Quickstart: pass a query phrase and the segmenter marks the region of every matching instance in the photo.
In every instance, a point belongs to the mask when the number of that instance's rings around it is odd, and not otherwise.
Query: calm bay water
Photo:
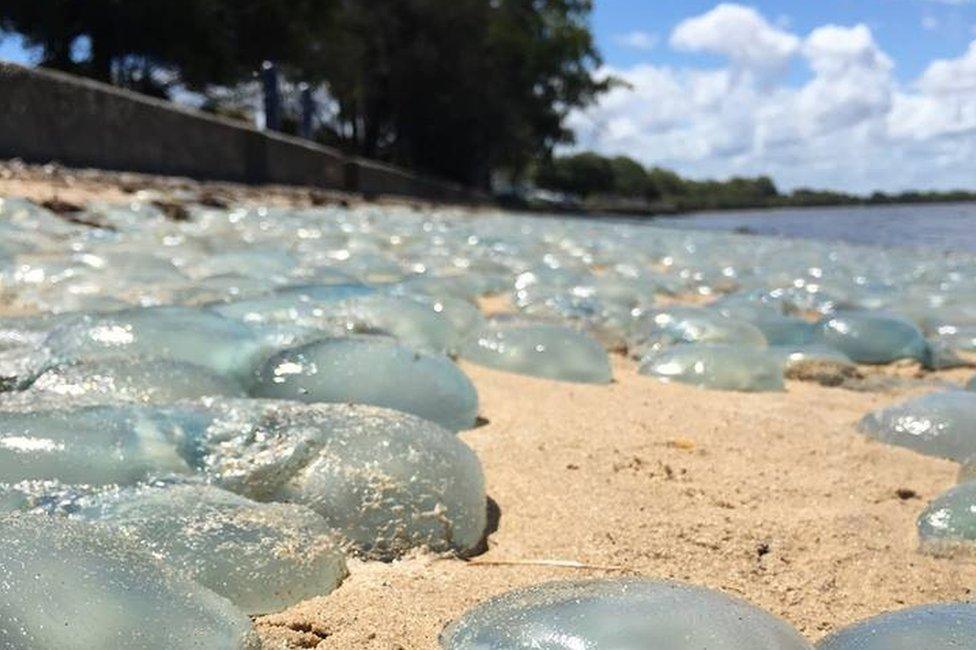
[[[971,203],[924,205],[788,209],[699,213],[673,217],[656,218],[653,223],[669,227],[726,231],[745,230],[756,234],[847,242],[865,245],[890,246],[976,252],[976,204]]]

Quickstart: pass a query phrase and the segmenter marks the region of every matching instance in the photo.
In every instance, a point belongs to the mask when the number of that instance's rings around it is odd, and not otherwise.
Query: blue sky
[[[864,193],[876,190],[976,188],[972,165],[976,152],[976,0],[772,0],[745,2],[630,0],[597,0],[592,25],[605,60],[604,72],[625,80],[631,87],[613,91],[593,107],[570,116],[580,148],[629,155],[649,165],[662,165],[694,177],[770,174],[782,188],[825,187]]]
[[[820,187],[862,192],[919,188],[976,188],[976,0],[767,0],[741,3],[700,0],[597,0],[592,25],[606,64],[598,73],[616,76],[630,84],[603,97],[596,105],[570,115],[569,124],[577,134],[577,149],[593,149],[609,155],[628,155],[648,165],[662,165],[696,178],[768,174],[783,188]],[[0,59],[26,61],[29,57],[16,37],[0,41]]]
[[[22,41],[19,37],[10,35],[4,35],[0,41],[0,60],[24,63],[29,62],[30,57],[28,52],[24,51]]]
[[[742,3],[758,10],[773,23],[802,34],[828,23],[843,25],[867,24],[881,48],[894,59],[896,76],[906,82],[920,75],[933,59],[953,57],[964,51],[976,35],[976,2],[956,0],[768,0]],[[597,0],[592,25],[605,60],[614,66],[627,66],[647,61],[673,65],[704,65],[718,63],[717,57],[676,52],[667,46],[668,35],[680,21],[713,9],[718,3],[713,0]],[[623,44],[624,37],[635,32],[647,33],[656,44],[650,49],[644,50]],[[797,65],[794,74],[801,79],[806,73]]]

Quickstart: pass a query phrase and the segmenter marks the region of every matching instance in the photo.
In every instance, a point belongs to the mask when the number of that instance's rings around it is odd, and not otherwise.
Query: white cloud
[[[976,40],[959,58],[933,61],[923,73],[915,85],[915,92],[900,95],[889,116],[889,125],[892,136],[901,139],[923,142],[950,137],[976,137]]]
[[[919,81],[919,85],[923,91],[935,95],[967,94],[976,91],[976,41],[974,41],[965,54],[958,58],[937,60],[931,63],[925,71]]]
[[[894,63],[879,46],[868,26],[823,25],[803,37],[780,31],[753,9],[727,4],[678,25],[670,42],[679,49],[720,53],[730,59],[727,65],[710,69],[643,64],[624,69],[607,68],[602,72],[619,76],[631,84],[632,90],[616,88],[590,110],[572,115],[571,124],[578,133],[579,147],[632,156],[649,165],[664,165],[694,177],[722,177],[745,174],[771,174],[784,189],[801,186],[828,187],[860,192],[928,187],[938,188],[973,187],[970,161],[976,153],[976,41],[957,58],[934,61],[913,84],[901,84],[893,77]],[[809,69],[811,77],[799,86],[765,73],[800,61]]]
[[[828,25],[815,29],[807,38],[803,45],[803,52],[816,72],[827,75],[841,74],[851,69],[870,69],[890,71],[893,66],[891,60],[880,49],[875,42],[870,29],[866,25],[860,24],[853,27],[847,27]]]
[[[654,49],[657,45],[659,41],[658,35],[642,31],[633,31],[628,33],[619,35],[614,39],[617,43],[623,46],[638,50],[647,51]]]
[[[772,25],[756,10],[741,4],[719,4],[712,10],[700,16],[684,20],[673,31],[670,40],[671,45],[678,49],[696,52],[709,52],[726,56],[736,65],[746,70],[761,72],[775,72],[781,70],[797,51],[800,43],[797,37]]]
[[[850,28],[828,25],[816,29],[805,40],[801,50],[815,74],[815,78],[800,90],[798,98],[799,114],[807,118],[809,128],[823,132],[841,129],[858,124],[868,119],[886,114],[891,106],[892,81],[891,77],[892,63],[876,44],[869,28],[861,24]]]

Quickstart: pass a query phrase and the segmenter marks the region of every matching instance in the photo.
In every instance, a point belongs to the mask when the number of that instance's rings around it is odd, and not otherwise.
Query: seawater
[[[960,251],[976,251],[976,203],[952,203],[948,204],[927,204],[817,208],[801,208],[693,213],[679,216],[653,218],[650,223],[675,228],[726,231],[745,230],[755,234],[842,242],[887,247],[902,247]]]

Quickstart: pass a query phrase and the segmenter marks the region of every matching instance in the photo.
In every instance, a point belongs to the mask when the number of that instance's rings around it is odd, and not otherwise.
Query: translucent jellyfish
[[[853,365],[851,359],[837,349],[818,344],[797,344],[793,345],[774,345],[769,348],[770,352],[779,357],[786,368],[796,364],[813,361],[835,363],[841,365]]]
[[[27,510],[30,506],[27,495],[20,491],[0,483],[0,517],[10,513]]]
[[[918,519],[917,525],[922,549],[937,554],[949,553],[957,550],[976,551],[976,482],[970,481],[956,486],[940,495],[927,506]]]
[[[607,353],[599,343],[587,334],[566,327],[545,324],[533,325],[506,325],[497,323],[485,328],[463,344],[460,350],[460,357],[477,364],[516,373],[565,381],[587,383],[609,383],[612,379],[612,371]]]
[[[27,387],[46,368],[51,366],[50,356],[44,349],[27,346],[22,346],[5,350],[0,350],[0,391],[21,390]]]
[[[374,294],[374,289],[358,283],[342,284],[316,285],[312,284],[283,287],[268,295],[239,301],[210,305],[211,310],[223,316],[249,323],[269,323],[280,322],[308,324],[329,314],[330,305],[356,296]]]
[[[12,484],[0,483],[0,514],[12,512],[28,512],[37,514],[58,515],[66,516],[74,514],[83,500],[108,490],[118,489],[114,486],[96,486],[80,484],[68,484],[55,480],[27,480]],[[171,480],[176,480],[178,475],[171,475]]]
[[[972,352],[976,352],[976,323],[972,324],[955,326],[951,325],[947,325],[939,328],[937,334],[937,338],[956,349]]]
[[[433,305],[408,297],[377,294],[353,298],[337,304],[326,315],[328,320],[345,323],[349,330],[368,328],[390,333],[406,346],[423,351],[442,352],[448,351],[457,340],[458,334],[442,309],[438,311]]]
[[[233,397],[245,396],[244,389],[236,380],[219,375],[202,366],[182,361],[149,358],[145,359],[108,359],[60,365],[46,371],[37,378],[27,390],[32,393],[46,393],[70,398],[77,397],[96,399],[107,402],[121,401],[126,402],[161,403],[214,395]]]
[[[277,611],[308,598],[325,595],[335,589],[346,574],[345,561],[335,533],[319,515],[302,506],[290,504],[262,504],[212,486],[188,484],[120,489],[85,500],[76,515],[109,526],[138,541],[169,566],[229,600],[250,615]]]
[[[446,292],[438,296],[419,294],[404,294],[408,298],[425,305],[434,312],[443,316],[451,326],[451,333],[447,346],[448,352],[456,352],[460,347],[465,339],[473,333],[478,331],[488,323],[476,305],[466,300]]]
[[[878,313],[852,311],[839,313],[825,318],[818,325],[815,331],[815,341],[840,350],[855,362],[873,364],[882,364],[906,358],[924,360],[927,347],[923,334],[913,323],[900,317]]]
[[[269,296],[233,303],[210,306],[213,310],[222,315],[252,323],[286,322],[290,324],[349,333],[380,331],[394,336],[406,345],[417,349],[441,352],[449,350],[459,335],[447,315],[443,303],[435,304],[428,299],[414,297],[379,294],[374,288],[363,285],[305,285],[280,290]]]
[[[373,407],[344,405],[307,405],[257,400],[221,400],[212,402],[217,416],[202,434],[200,466],[217,484],[254,500],[299,503],[317,512],[343,537],[354,552],[380,559],[391,559],[413,548],[426,547],[438,552],[468,553],[480,544],[486,525],[486,498],[481,465],[473,451],[453,434],[430,422],[408,414]]]
[[[275,285],[270,280],[234,274],[224,274],[204,278],[184,285],[171,291],[172,302],[185,305],[196,305],[200,306],[213,303],[239,301],[256,298],[270,293]]]
[[[770,346],[787,345],[801,345],[810,343],[814,335],[814,325],[800,318],[771,314],[761,316],[750,320],[751,324],[760,330]]]
[[[0,350],[13,349],[26,346],[36,347],[41,344],[51,330],[55,327],[76,315],[67,315],[63,314],[54,316],[36,316],[0,318]]]
[[[745,347],[766,348],[767,344],[766,338],[757,327],[747,322],[726,317],[717,312],[691,307],[676,307],[660,310],[654,310],[640,316],[634,328],[635,333],[631,341],[631,355],[638,358],[647,353],[679,344],[695,343],[702,344],[731,345]]]
[[[46,313],[57,314],[92,312],[107,312],[120,311],[132,308],[134,303],[103,293],[89,292],[90,287],[85,286],[82,280],[72,285],[67,283],[60,284],[53,288],[32,290],[21,292],[17,299],[23,304],[29,305],[32,310]]]
[[[481,293],[478,287],[481,283],[470,275],[458,276],[459,275],[443,276],[422,275],[409,278],[399,283],[394,287],[393,292],[408,295],[424,295],[432,297],[443,297],[448,296],[466,301],[472,305]]]
[[[354,285],[359,283],[358,279],[349,274],[332,267],[326,266],[316,266],[314,267],[305,267],[293,269],[291,273],[295,278],[310,283],[318,285]]]
[[[53,330],[44,343],[54,362],[69,362],[124,357],[156,357],[199,364],[219,374],[241,377],[248,373],[262,350],[261,342],[247,326],[205,310],[179,307],[162,307],[130,310],[99,316],[86,316]]]
[[[447,357],[422,353],[400,345],[388,339],[359,337],[326,339],[283,351],[269,359],[259,370],[252,391],[253,396],[315,402],[372,404],[415,414],[454,431],[472,427],[477,416],[478,402],[476,390],[465,374]]]
[[[140,284],[144,285],[172,283],[182,283],[187,279],[170,261],[156,256],[150,251],[145,250],[138,252],[114,251],[102,250],[79,255],[78,259],[88,266],[100,272],[106,284],[119,286]]]
[[[35,515],[8,515],[0,519],[0,647],[28,650],[110,648],[137,648],[141,650],[186,650],[204,648],[248,649],[261,647],[246,615],[221,596],[165,568],[131,541],[106,529],[85,522]]]
[[[167,260],[154,257],[151,251],[138,253],[98,249],[67,256],[40,255],[30,259],[24,259],[24,266],[11,279],[11,286],[18,286],[18,298],[21,303],[33,305],[40,310],[50,312],[89,310],[107,311],[129,307],[137,303],[142,304],[157,303],[168,295],[169,287],[184,283],[188,280]]]
[[[214,253],[202,260],[190,266],[187,270],[191,276],[200,278],[217,275],[230,274],[237,274],[262,278],[278,276],[285,277],[295,268],[297,261],[288,251],[280,250],[273,250],[266,247],[258,249],[225,250]]]
[[[139,411],[113,407],[91,407],[65,411],[0,412],[0,478],[6,482],[36,479],[56,479],[64,482],[100,485],[115,483],[130,484],[154,474],[175,473],[189,473],[189,468],[178,452],[166,430]]]
[[[960,355],[958,350],[954,348],[946,342],[940,339],[928,339],[926,343],[926,351],[923,360],[923,364],[926,369],[933,370],[939,370],[963,367],[970,367],[972,363]]]
[[[859,423],[859,431],[886,443],[906,447],[927,455],[936,456],[961,461],[976,455],[976,393],[965,391],[946,391],[925,395],[866,415]]]
[[[823,639],[816,646],[817,650],[956,650],[976,647],[976,605],[969,603],[938,603],[905,609],[867,619],[834,633]]]
[[[26,199],[11,197],[0,197],[0,215],[5,223],[9,223],[24,231],[41,231],[52,234],[61,235],[69,235],[79,229],[78,225],[65,221],[49,210]]]
[[[528,650],[538,648],[549,650],[615,650],[624,648],[666,650],[813,650],[811,646],[788,624],[769,613],[746,602],[713,590],[672,582],[630,578],[545,583],[508,592],[478,605],[445,629],[440,638],[444,650]]]
[[[313,327],[308,327],[289,323],[281,322],[250,324],[251,331],[261,340],[263,349],[262,361],[285,349],[295,347],[326,338],[339,337],[344,337],[349,334],[344,329],[337,327],[331,331]],[[374,336],[382,336],[382,333],[369,333]]]
[[[710,389],[748,391],[776,391],[784,389],[783,365],[778,356],[766,349],[720,345],[681,345],[651,353],[642,359],[638,372],[668,382],[673,381]]]
[[[864,377],[855,364],[840,351],[818,344],[770,346],[769,352],[779,358],[783,366],[785,379],[819,383],[825,386],[839,386]]]

